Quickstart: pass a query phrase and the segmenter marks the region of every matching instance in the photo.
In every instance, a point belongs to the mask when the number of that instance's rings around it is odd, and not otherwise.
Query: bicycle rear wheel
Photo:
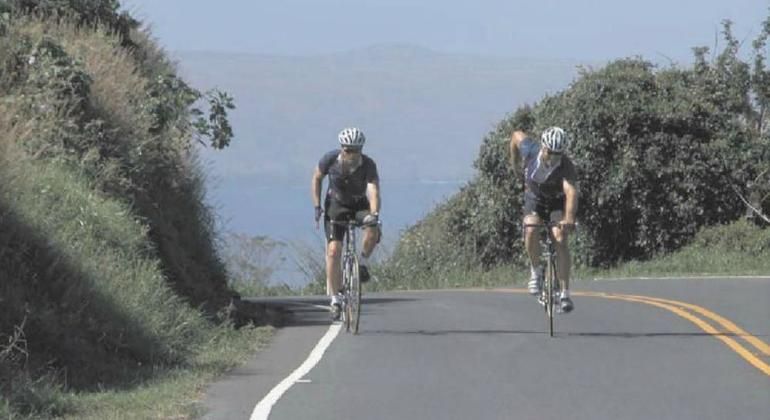
[[[360,321],[360,317],[362,297],[362,285],[360,281],[359,264],[357,256],[354,256],[353,263],[352,275],[350,279],[350,291],[349,295],[350,301],[350,305],[349,303],[352,326],[354,334],[358,334]]]

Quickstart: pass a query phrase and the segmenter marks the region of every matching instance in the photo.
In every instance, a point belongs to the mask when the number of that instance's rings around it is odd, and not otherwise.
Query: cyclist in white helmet
[[[365,224],[373,224],[364,228],[362,252],[360,259],[360,278],[362,282],[368,281],[370,277],[367,266],[367,262],[379,241],[381,232],[376,224],[379,216],[380,204],[379,178],[375,161],[361,152],[366,140],[362,131],[356,128],[345,128],[338,135],[340,147],[325,154],[320,160],[314,171],[311,186],[312,199],[315,212],[315,220],[317,225],[323,214],[327,242],[326,259],[327,294],[331,297],[331,308],[336,319],[340,316],[341,299],[340,292],[342,276],[340,262],[342,250],[342,241],[345,231],[344,226],[330,224],[331,219],[337,221],[355,219]],[[321,202],[322,179],[328,175],[329,180],[322,211]]]
[[[540,143],[534,140],[522,131],[513,131],[510,142],[510,156],[515,172],[523,177],[525,185],[524,206],[524,224],[538,224],[545,220],[559,223],[561,228],[554,228],[553,233],[557,254],[557,262],[558,277],[561,282],[561,308],[563,312],[569,312],[575,307],[569,295],[570,255],[568,245],[568,235],[574,227],[578,201],[578,190],[576,184],[576,171],[573,163],[565,153],[569,146],[570,140],[566,132],[558,127],[550,127],[542,133]],[[535,228],[526,228],[525,233],[525,246],[530,260],[531,276],[528,286],[529,293],[533,295],[540,294],[543,282],[544,273],[540,258],[540,242]]]

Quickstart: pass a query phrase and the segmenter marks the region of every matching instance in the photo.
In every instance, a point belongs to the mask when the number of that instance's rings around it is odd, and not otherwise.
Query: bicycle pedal
[[[342,319],[343,314],[342,307],[337,305],[333,305],[330,309],[330,313],[332,318],[332,321],[338,321]]]

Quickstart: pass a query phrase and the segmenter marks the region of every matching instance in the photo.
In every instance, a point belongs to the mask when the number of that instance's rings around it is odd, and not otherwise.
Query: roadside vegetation
[[[508,161],[508,141],[513,130],[522,129],[536,135],[552,124],[566,128],[575,140],[570,151],[578,169],[580,194],[579,228],[571,246],[579,277],[620,273],[631,275],[712,273],[717,274],[769,273],[770,241],[767,216],[770,212],[770,136],[768,110],[770,103],[770,72],[766,67],[767,42],[770,31],[770,17],[748,50],[732,35],[730,22],[725,20],[718,51],[694,47],[694,63],[689,66],[658,67],[638,57],[618,59],[598,69],[584,69],[568,89],[516,110],[484,138],[474,164],[477,174],[460,191],[404,233],[391,258],[376,270],[377,289],[450,287],[489,284],[501,285],[523,280],[527,273],[521,230],[522,185]]]
[[[579,227],[571,245],[576,277],[700,275],[770,275],[770,74],[766,63],[770,18],[766,19],[754,42],[741,44],[732,34],[730,21],[723,22],[721,38],[715,51],[695,46],[692,65],[659,67],[639,57],[615,60],[599,68],[585,68],[567,89],[515,110],[484,138],[474,164],[476,175],[456,193],[403,233],[392,253],[371,269],[377,280],[366,286],[371,291],[460,287],[496,287],[522,283],[530,276],[521,234],[522,184],[509,164],[508,145],[512,130],[523,129],[538,137],[541,130],[554,124],[566,128],[574,138],[571,154],[578,168],[580,193]],[[325,293],[322,253],[315,257],[307,249],[300,261],[310,285],[293,293]]]
[[[233,136],[227,117],[234,100],[222,91],[200,92],[187,85],[147,31],[114,0],[0,0],[0,418],[183,418],[201,415],[200,395],[205,382],[239,363],[264,344],[273,331],[259,318],[233,317],[232,294],[323,293],[323,254],[297,244],[298,263],[312,282],[302,291],[269,284],[268,279],[284,244],[262,237],[220,237],[215,230],[215,216],[206,203],[205,176],[197,162],[197,147],[226,148]],[[520,230],[521,188],[507,162],[507,141],[514,128],[536,133],[554,123],[566,127],[577,140],[573,150],[581,185],[580,229],[573,248],[580,275],[681,274],[767,274],[770,270],[770,230],[762,216],[770,213],[770,140],[767,110],[770,103],[770,72],[764,67],[770,18],[752,46],[748,62],[725,22],[720,52],[696,47],[693,66],[658,68],[638,57],[618,60],[598,69],[586,69],[567,90],[515,111],[484,139],[475,162],[477,177],[433,212],[405,232],[390,258],[373,268],[378,280],[368,287],[377,290],[509,285],[525,276]]]
[[[199,393],[203,382],[233,366],[263,344],[271,329],[250,326],[234,329],[227,270],[219,254],[213,214],[205,202],[204,175],[197,162],[196,147],[226,148],[233,135],[226,114],[233,106],[232,98],[220,91],[198,92],[176,76],[176,69],[146,31],[113,0],[0,0],[0,418],[140,418],[192,416],[199,408]]]

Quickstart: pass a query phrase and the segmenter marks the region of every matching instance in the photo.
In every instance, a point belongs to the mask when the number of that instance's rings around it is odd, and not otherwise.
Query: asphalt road
[[[280,329],[270,347],[206,391],[207,419],[290,419],[762,419],[770,417],[770,278],[597,281],[577,283],[573,288],[574,312],[556,317],[556,337],[549,337],[544,312],[534,299],[518,289],[433,291],[365,295],[360,335],[354,336],[330,324],[321,299],[274,299],[269,302],[293,309],[292,325]]]

